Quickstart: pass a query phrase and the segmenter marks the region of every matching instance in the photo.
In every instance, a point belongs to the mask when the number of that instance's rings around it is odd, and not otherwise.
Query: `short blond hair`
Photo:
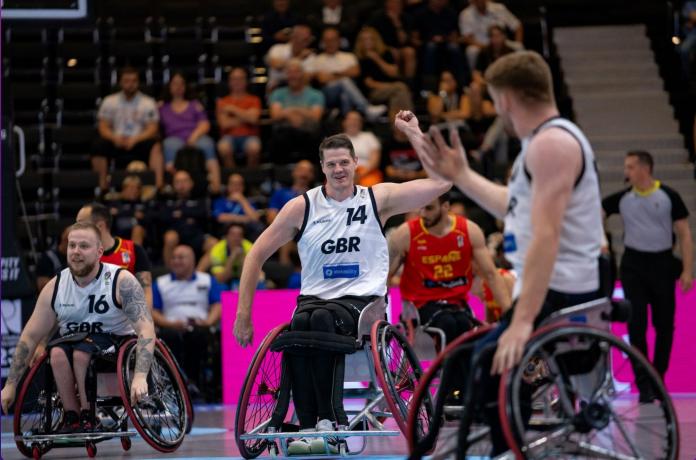
[[[533,51],[518,51],[501,57],[488,67],[485,73],[485,79],[489,86],[495,89],[509,89],[516,93],[524,102],[529,104],[550,103],[554,102],[552,74],[549,67],[541,55]]]

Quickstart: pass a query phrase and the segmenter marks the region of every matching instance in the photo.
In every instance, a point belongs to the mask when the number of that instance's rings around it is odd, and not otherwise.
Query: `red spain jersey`
[[[101,257],[101,261],[119,266],[135,274],[136,254],[134,241],[123,239],[118,237],[114,237],[117,243],[115,248],[108,256],[106,253]]]
[[[442,237],[438,237],[428,232],[420,218],[409,221],[410,243],[405,259],[403,273],[401,277],[400,290],[403,299],[413,302],[418,309],[427,302],[440,300],[456,302],[467,300],[473,277],[472,264],[472,247],[469,236],[466,218],[449,214],[454,222],[449,233]]]

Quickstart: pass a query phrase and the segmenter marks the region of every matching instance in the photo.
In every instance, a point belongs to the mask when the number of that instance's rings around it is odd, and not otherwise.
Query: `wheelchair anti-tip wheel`
[[[519,458],[556,458],[677,459],[679,447],[678,423],[670,398],[660,378],[641,353],[609,332],[585,326],[558,325],[540,329],[533,335],[518,366],[503,375],[499,391],[499,405],[501,424],[508,445]],[[651,389],[655,399],[641,402],[635,389],[636,375],[642,387]]]
[[[285,406],[281,409],[283,417],[289,403],[289,394],[281,395],[281,390],[288,387],[282,384],[284,360],[282,352],[269,350],[271,345],[278,335],[289,329],[289,322],[276,327],[267,334],[254,356],[249,367],[240,395],[235,421],[235,439],[241,455],[246,459],[254,458],[261,454],[269,444],[268,440],[262,439],[241,440],[240,436],[252,432],[262,432],[266,430],[280,401]]]
[[[14,414],[14,428],[15,442],[18,449],[23,455],[29,458],[39,457],[50,449],[50,445],[30,445],[21,440],[20,436],[38,435],[55,433],[59,428],[63,418],[63,410],[57,390],[51,367],[48,360],[48,354],[44,353],[28,371],[19,386],[20,390],[16,399]]]
[[[187,415],[184,384],[175,368],[162,350],[162,346],[158,342],[154,352],[154,358],[147,378],[148,388],[148,395],[134,406],[130,404],[130,387],[133,379],[136,360],[136,347],[137,339],[131,338],[121,345],[117,363],[119,371],[119,388],[123,403],[133,425],[146,442],[157,450],[166,453],[175,451],[181,444],[185,435],[187,423]]]
[[[396,327],[384,321],[378,321],[373,324],[371,331],[371,345],[378,381],[385,395],[385,399],[394,419],[404,435],[407,433],[406,424],[409,408],[412,402],[414,392],[423,374],[420,364],[406,337],[399,332]],[[425,404],[423,416],[418,419],[420,429],[427,430],[433,406]]]
[[[492,326],[486,325],[469,331],[459,336],[449,344],[435,359],[422,377],[413,397],[408,415],[407,438],[411,458],[419,458],[431,451],[435,445],[446,418],[451,419],[453,423],[448,423],[442,434],[442,438],[451,438],[456,446],[458,423],[463,408],[460,403],[452,402],[450,392],[446,390],[448,385],[442,385],[442,371],[448,359],[469,359],[459,355],[467,354],[471,344],[491,330]],[[484,440],[484,427],[475,427],[472,437],[471,442],[476,441],[472,446],[480,446]],[[431,415],[428,424],[421,421],[426,414]],[[428,413],[428,406],[433,408]],[[484,446],[478,450],[485,450]]]

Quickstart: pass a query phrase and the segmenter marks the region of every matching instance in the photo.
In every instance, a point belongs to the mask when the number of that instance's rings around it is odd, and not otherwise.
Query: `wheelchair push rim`
[[[282,352],[276,352],[270,351],[270,347],[277,336],[289,328],[289,322],[273,328],[266,336],[254,356],[248,369],[240,395],[235,420],[235,439],[241,455],[245,458],[254,458],[261,454],[270,442],[265,439],[248,439],[242,440],[241,436],[253,431],[263,432],[270,421],[276,408],[280,390],[282,374]]]
[[[50,428],[48,432],[55,431],[63,417],[63,412],[62,407],[57,407],[55,410],[45,406],[39,406],[42,402],[45,403],[56,401],[57,402],[59,398],[51,396],[53,393],[48,391],[41,382],[35,382],[35,378],[43,366],[46,372],[52,372],[48,360],[48,354],[44,353],[30,369],[25,375],[20,386],[20,390],[15,402],[13,427],[14,429],[15,443],[19,451],[26,457],[33,458],[33,446],[24,442],[20,437],[26,435],[27,431],[33,434],[38,434],[33,432],[36,428],[40,429],[39,434],[46,430],[45,422],[50,421]],[[38,393],[34,403],[40,411],[37,422],[45,426],[35,428],[36,423],[32,423],[29,427],[25,427],[23,407],[31,390],[36,390]],[[47,444],[39,448],[41,454],[47,452],[51,446],[49,442]],[[44,375],[44,380],[48,383],[55,381]],[[48,415],[56,420],[45,420]]]
[[[155,449],[161,452],[167,453],[175,451],[183,441],[187,424],[187,415],[183,384],[178,373],[163,351],[161,345],[157,342],[155,349],[153,362],[147,378],[148,386],[148,392],[147,401],[142,401],[134,406],[130,404],[130,383],[133,377],[130,364],[135,365],[137,339],[133,338],[127,341],[121,346],[118,358],[117,367],[120,371],[119,379],[119,388],[124,406],[134,427],[146,442]],[[163,435],[166,429],[168,434]],[[157,420],[159,425],[155,424]]]
[[[502,430],[507,443],[518,458],[535,458],[542,456],[584,458],[582,457],[676,459],[679,455],[679,435],[677,418],[670,398],[659,376],[642,354],[609,332],[589,326],[561,324],[540,329],[532,336],[519,365],[503,374],[499,391],[499,407]],[[632,393],[635,377],[635,369],[639,369],[657,397],[652,403],[641,403],[637,394]],[[548,401],[553,402],[549,408],[543,404]]]
[[[378,381],[384,393],[385,399],[394,419],[402,432],[405,436],[407,432],[406,422],[409,408],[413,400],[414,392],[423,374],[420,364],[407,339],[392,325],[384,321],[377,321],[372,325],[371,336],[372,352]],[[432,406],[425,408],[428,412],[425,422],[429,421],[429,416],[432,411]]]

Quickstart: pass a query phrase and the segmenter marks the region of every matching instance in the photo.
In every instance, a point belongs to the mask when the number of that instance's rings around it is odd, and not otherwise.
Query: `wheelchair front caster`
[[[270,442],[268,446],[268,449],[269,453],[272,458],[277,458],[279,455],[279,450],[277,444],[274,442]]]
[[[32,449],[32,457],[34,460],[38,460],[41,458],[42,454],[41,450],[38,445],[34,445]]]
[[[89,458],[93,458],[96,457],[97,452],[97,448],[94,442],[90,441],[86,441],[86,446],[87,454]]]
[[[127,437],[123,437],[120,439],[122,447],[124,451],[128,451],[130,450],[132,446],[131,439]]]

